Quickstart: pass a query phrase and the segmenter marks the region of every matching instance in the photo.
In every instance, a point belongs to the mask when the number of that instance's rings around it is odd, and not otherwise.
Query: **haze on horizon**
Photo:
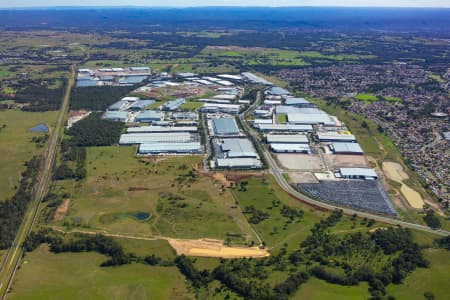
[[[450,0],[398,0],[394,1],[390,0],[307,0],[302,1],[294,0],[249,0],[245,1],[239,0],[199,0],[195,1],[183,0],[173,0],[169,2],[165,2],[158,0],[133,0],[124,2],[120,0],[80,0],[76,1],[70,0],[49,0],[45,1],[39,0],[22,0],[10,1],[0,0],[0,8],[40,7],[52,7],[71,6],[69,7],[100,6],[110,7],[119,6],[136,6],[159,7],[188,7],[211,6],[257,6],[261,7],[306,6],[351,7],[443,7],[450,8]]]

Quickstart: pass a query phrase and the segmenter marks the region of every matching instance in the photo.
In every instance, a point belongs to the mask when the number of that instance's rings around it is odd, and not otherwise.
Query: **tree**
[[[441,227],[441,223],[439,219],[435,214],[433,210],[429,209],[430,210],[427,210],[426,214],[423,218],[427,225],[432,228],[435,229],[439,228]]]

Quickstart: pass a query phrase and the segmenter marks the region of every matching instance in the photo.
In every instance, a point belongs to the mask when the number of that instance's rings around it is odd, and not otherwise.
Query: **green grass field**
[[[356,286],[344,286],[332,284],[326,282],[315,278],[310,278],[307,283],[301,285],[297,292],[296,292],[292,298],[294,300],[308,299],[311,300],[327,300],[331,299],[338,300],[351,300],[368,299],[370,295],[368,291],[368,284],[364,282]]]
[[[231,240],[241,244],[255,239],[254,235],[242,214],[237,209],[231,209],[235,201],[228,190],[222,191],[221,185],[204,176],[191,180],[188,174],[196,164],[202,160],[200,156],[170,157],[157,162],[149,160],[134,157],[135,147],[98,147],[88,148],[87,157],[87,178],[84,182],[67,181],[58,183],[55,191],[71,193],[71,202],[69,212],[65,219],[57,224],[69,226],[84,226],[96,230],[106,230],[110,232],[141,236],[159,236],[185,238],[209,238],[226,239],[228,232],[243,236]],[[140,220],[132,216],[140,212],[150,215],[146,220]]]
[[[116,299],[194,299],[193,295],[189,293],[185,285],[183,275],[174,267],[163,267],[134,264],[115,267],[100,267],[101,262],[106,261],[106,257],[96,253],[67,253],[55,254],[48,251],[46,246],[42,246],[25,256],[24,262],[16,275],[16,280],[8,299]]]
[[[354,99],[364,101],[377,101],[378,99],[377,95],[365,93],[361,93],[354,96]]]
[[[277,122],[281,124],[286,123],[287,119],[287,118],[286,114],[277,114],[277,120],[279,121]]]
[[[424,292],[431,292],[435,295],[435,299],[449,299],[448,283],[449,281],[450,259],[450,251],[433,249],[428,249],[423,252],[425,252],[425,257],[430,263],[430,268],[418,269],[408,276],[401,285],[390,285],[387,289],[388,293],[396,297],[396,299],[420,300],[424,299]]]
[[[187,102],[183,103],[180,107],[180,109],[187,110],[197,110],[202,107],[204,103],[200,102],[195,102],[195,101],[193,102]]]
[[[53,127],[56,120],[57,112],[26,112],[15,110],[8,110],[0,111],[0,127],[6,124],[6,127],[0,130],[0,150],[1,154],[0,161],[1,170],[0,177],[0,201],[12,196],[15,192],[15,188],[19,183],[21,177],[21,173],[25,168],[24,163],[29,160],[35,155],[41,154],[44,148],[38,148],[31,140],[32,137],[45,135],[42,133],[33,133],[28,131],[28,129],[41,123],[46,124],[49,128]]]

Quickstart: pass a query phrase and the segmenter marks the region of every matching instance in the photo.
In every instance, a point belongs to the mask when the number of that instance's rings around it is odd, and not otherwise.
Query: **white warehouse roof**
[[[197,153],[202,152],[202,147],[200,142],[190,142],[188,143],[158,143],[144,144],[140,144],[138,152],[142,154],[159,153]]]
[[[194,126],[180,126],[176,127],[162,126],[142,126],[140,127],[131,127],[127,129],[128,134],[129,133],[140,133],[165,132],[169,133],[178,132],[197,132],[198,128]]]
[[[279,134],[281,135],[273,134],[267,134],[266,137],[267,143],[285,143],[304,144],[308,144],[308,138],[306,135],[302,134],[295,134],[287,135]]]
[[[302,125],[282,124],[258,124],[258,126],[259,130],[266,131],[279,131],[290,132],[313,131],[313,129],[311,125]]]
[[[358,177],[362,177],[377,178],[378,176],[376,172],[372,169],[366,168],[340,168],[339,170],[341,175],[344,177],[354,177],[354,176]]]
[[[217,167],[222,168],[259,168],[262,166],[260,160],[253,158],[226,158],[220,159],[220,158],[216,160]]]
[[[330,126],[335,126],[336,124],[335,120],[328,115],[324,113],[319,113],[315,114],[311,113],[288,113],[287,115],[287,119],[289,123],[294,124],[322,124]]]
[[[351,141],[349,142],[356,141],[356,140],[355,136],[352,134],[344,134],[336,132],[317,132],[317,136],[320,141]]]
[[[271,150],[275,152],[285,152],[306,153],[310,153],[310,149],[309,145],[305,144],[295,144],[275,143],[271,143],[270,146]]]
[[[119,141],[119,144],[134,144],[155,143],[186,143],[192,141],[192,137],[190,133],[186,132],[175,132],[170,134],[164,133],[132,133],[122,134]]]
[[[258,155],[253,145],[250,140],[242,138],[243,139],[235,138],[226,138],[228,139],[223,139],[223,144],[222,142],[221,147],[222,151],[227,152],[227,157],[231,158],[232,157],[258,157]]]

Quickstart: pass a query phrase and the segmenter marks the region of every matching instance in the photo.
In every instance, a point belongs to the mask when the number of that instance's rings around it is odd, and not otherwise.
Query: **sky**
[[[173,0],[169,1],[153,0],[130,0],[126,1],[120,0],[0,0],[0,8],[29,7],[75,6],[138,6],[161,7],[182,7],[205,6],[356,6],[403,7],[450,7],[450,0]]]

